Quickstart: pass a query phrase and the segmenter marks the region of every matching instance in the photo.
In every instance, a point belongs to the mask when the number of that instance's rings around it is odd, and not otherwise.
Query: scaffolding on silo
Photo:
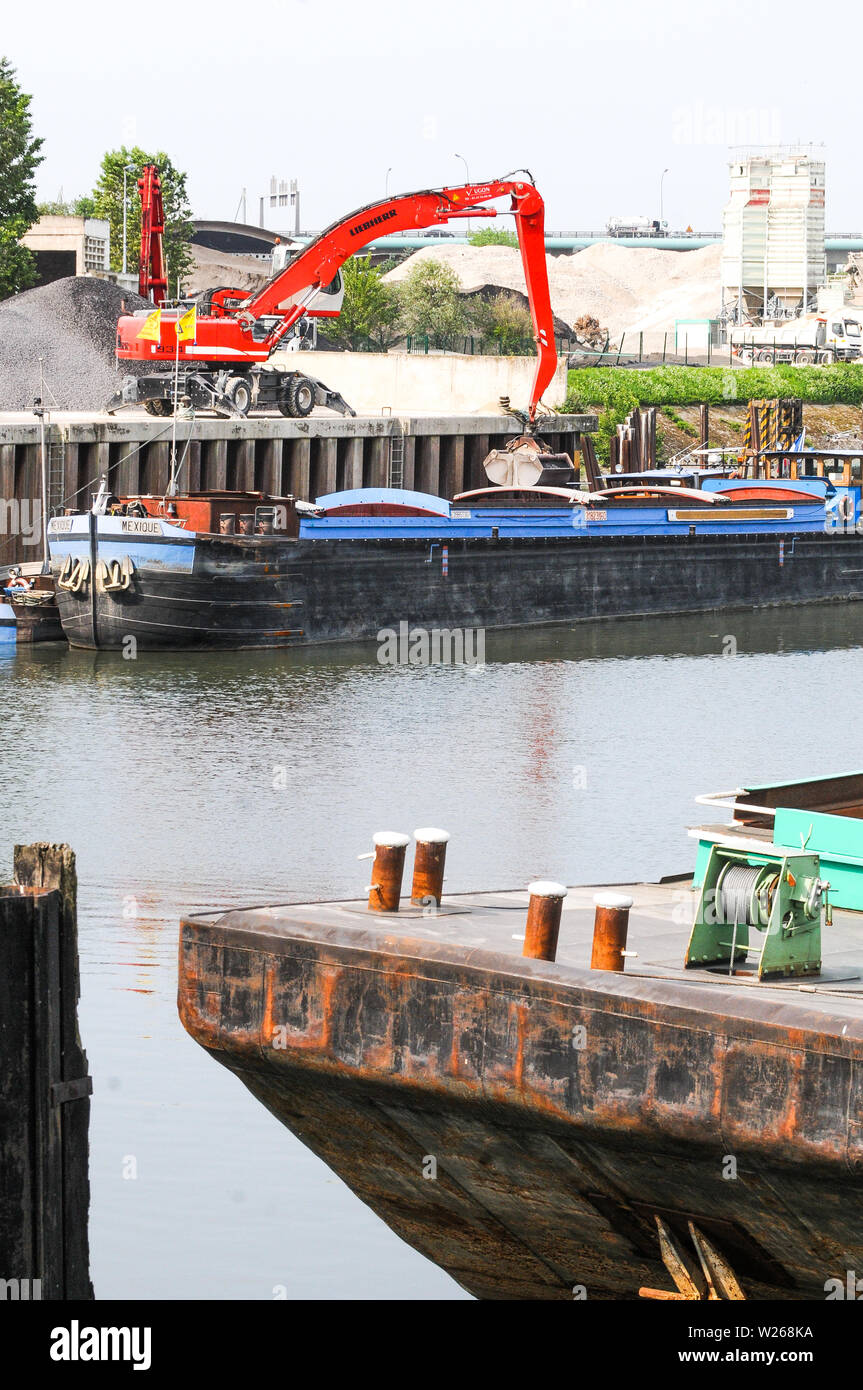
[[[816,308],[818,288],[827,281],[824,239],[825,167],[823,154],[811,146],[786,146],[769,149],[735,151],[730,165],[731,193],[723,213],[723,251],[721,265],[722,300],[721,317],[727,324],[793,318]]]

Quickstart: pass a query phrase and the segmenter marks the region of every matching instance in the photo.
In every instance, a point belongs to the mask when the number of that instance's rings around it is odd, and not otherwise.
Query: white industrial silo
[[[787,147],[763,152],[742,152],[730,163],[731,193],[723,214],[723,248],[721,268],[723,317],[733,322],[793,317],[815,307],[818,288],[826,282],[825,238],[825,163],[808,148]]]

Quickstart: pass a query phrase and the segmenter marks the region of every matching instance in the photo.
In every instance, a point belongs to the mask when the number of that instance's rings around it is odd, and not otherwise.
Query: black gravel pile
[[[28,410],[39,393],[41,356],[45,383],[44,402],[48,407],[75,410],[100,410],[126,375],[135,368],[135,364],[115,362],[116,324],[122,312],[147,307],[146,301],[108,281],[90,277],[69,277],[20,294],[0,303],[0,410]]]

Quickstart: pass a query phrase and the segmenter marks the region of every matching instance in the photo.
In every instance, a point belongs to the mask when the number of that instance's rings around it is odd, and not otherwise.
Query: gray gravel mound
[[[123,310],[130,312],[147,307],[147,301],[105,280],[85,276],[64,278],[45,286],[26,291],[0,303],[0,410],[30,409],[40,388],[40,357],[44,358],[44,403],[49,407],[73,410],[100,410],[126,375],[135,370],[135,363],[117,364],[115,357],[116,325]]]

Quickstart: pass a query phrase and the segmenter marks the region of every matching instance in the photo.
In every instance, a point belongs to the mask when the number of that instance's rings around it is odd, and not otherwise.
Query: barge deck
[[[444,895],[438,913],[403,903],[397,912],[370,913],[364,900],[257,908],[190,917],[181,926],[179,1006],[185,1028],[407,1241],[480,1299],[636,1299],[640,1292],[678,1298],[661,1254],[658,1222],[684,1249],[694,1226],[728,1262],[747,1299],[824,1300],[829,1282],[863,1265],[863,917],[840,910],[824,933],[823,965],[818,977],[767,983],[682,967],[698,891],[687,877],[618,888],[632,898],[625,974],[590,968],[595,887],[572,888],[564,900],[556,961],[524,958],[526,892]]]

